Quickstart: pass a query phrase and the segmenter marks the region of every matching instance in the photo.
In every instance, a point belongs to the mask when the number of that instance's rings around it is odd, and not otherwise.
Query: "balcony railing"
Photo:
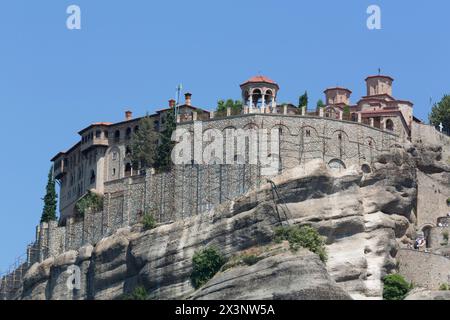
[[[84,152],[88,150],[93,147],[100,146],[109,146],[109,141],[108,139],[103,137],[99,138],[94,137],[92,140],[86,142],[81,145],[81,151]]]

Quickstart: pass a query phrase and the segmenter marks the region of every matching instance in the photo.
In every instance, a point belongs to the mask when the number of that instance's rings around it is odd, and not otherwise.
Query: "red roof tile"
[[[277,83],[269,78],[265,76],[259,75],[257,76],[255,76],[249,79],[242,84],[243,85],[250,83],[267,83],[277,85]]]
[[[368,79],[375,78],[384,78],[392,80],[390,81],[394,81],[394,79],[392,77],[383,75],[371,75],[373,76],[368,76],[365,80],[367,81]]]

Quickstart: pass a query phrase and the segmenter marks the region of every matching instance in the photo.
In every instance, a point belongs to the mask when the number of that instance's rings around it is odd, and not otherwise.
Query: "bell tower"
[[[276,101],[277,95],[279,88],[278,84],[274,81],[264,76],[255,76],[240,85],[242,93],[242,98],[244,105],[244,107],[248,113],[276,113]]]

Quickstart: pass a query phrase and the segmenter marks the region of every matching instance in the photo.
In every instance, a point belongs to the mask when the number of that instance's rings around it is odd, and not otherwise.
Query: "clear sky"
[[[261,73],[277,81],[281,87],[279,102],[298,102],[298,95],[308,90],[313,105],[322,96],[326,87],[338,85],[348,87],[353,91],[352,102],[356,102],[365,92],[364,78],[381,70],[394,78],[394,97],[415,102],[415,115],[426,120],[430,107],[430,97],[434,102],[450,91],[449,77],[450,73],[450,2],[446,0],[423,1],[405,0],[288,1],[284,0],[163,1],[149,0],[114,1],[98,0],[2,0],[0,6],[0,132],[2,137],[0,199],[0,270],[4,270],[19,255],[25,252],[26,244],[33,240],[36,226],[39,221],[50,158],[59,151],[65,150],[78,140],[76,132],[94,121],[122,121],[124,111],[129,108],[138,116],[167,105],[167,100],[174,97],[176,85],[181,82],[185,89],[193,92],[193,104],[211,110],[220,98],[240,98],[239,84],[251,76]],[[66,8],[74,3],[82,9],[81,30],[67,30],[66,25]],[[369,30],[366,25],[367,7],[375,3],[381,7],[382,30]]]

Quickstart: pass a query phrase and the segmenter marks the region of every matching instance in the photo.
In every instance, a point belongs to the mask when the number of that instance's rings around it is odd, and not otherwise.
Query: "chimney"
[[[128,121],[132,119],[132,111],[125,111],[125,117],[126,121]]]
[[[190,106],[191,106],[191,102],[192,94],[190,93],[186,93],[185,96],[185,105]]]
[[[170,99],[169,102],[169,106],[170,108],[174,108],[176,104],[176,100],[172,99]]]

